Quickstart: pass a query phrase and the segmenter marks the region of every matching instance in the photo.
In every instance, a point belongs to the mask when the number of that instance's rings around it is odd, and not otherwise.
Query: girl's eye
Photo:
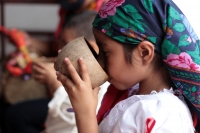
[[[108,53],[108,51],[101,49],[100,51],[103,55],[107,55]]]
[[[107,55],[108,57],[108,51],[103,51],[106,57]]]

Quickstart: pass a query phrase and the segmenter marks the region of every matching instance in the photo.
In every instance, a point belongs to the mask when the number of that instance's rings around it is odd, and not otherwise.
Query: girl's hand
[[[47,85],[47,87],[49,91],[51,97],[52,97],[54,93],[58,88],[60,85],[61,87],[61,82],[57,80],[57,75],[56,77],[55,71],[53,67],[53,63],[47,62],[37,61],[39,62],[34,62],[32,68],[32,77],[37,81],[46,85]]]
[[[35,80],[41,83],[47,84],[52,82],[52,78],[55,77],[56,80],[56,78],[55,71],[53,67],[53,63],[46,62],[42,62],[38,61],[37,62],[33,62],[32,71],[32,75]]]
[[[57,76],[57,79],[60,80],[69,96],[71,102],[76,115],[77,116],[85,116],[83,117],[94,115],[96,116],[97,98],[99,97],[97,97],[99,90],[99,88],[96,88],[92,89],[90,78],[85,64],[83,59],[81,57],[78,61],[80,69],[80,75],[83,75],[80,77],[79,75],[72,64],[68,58],[64,58],[66,59],[64,61],[71,77],[72,78],[67,77],[59,72],[56,72]]]

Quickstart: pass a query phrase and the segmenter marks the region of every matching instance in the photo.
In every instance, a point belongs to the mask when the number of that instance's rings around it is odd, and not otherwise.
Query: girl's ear
[[[142,60],[142,63],[146,65],[146,64],[150,64],[153,59],[155,53],[154,52],[154,46],[151,42],[147,41],[143,41],[139,44],[138,44],[137,48],[138,52],[139,55]]]

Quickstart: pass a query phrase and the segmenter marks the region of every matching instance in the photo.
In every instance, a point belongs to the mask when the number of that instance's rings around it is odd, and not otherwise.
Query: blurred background
[[[59,21],[59,8],[60,6],[58,0],[0,0],[0,26],[4,25],[7,29],[16,28],[20,30],[25,31],[30,35],[45,41],[46,40],[51,40],[58,25]],[[198,36],[200,37],[200,0],[174,0],[174,1],[180,8],[187,17],[189,21],[193,27]],[[7,55],[11,54],[10,53],[16,49],[16,47],[4,36],[3,36],[0,31],[0,82],[2,82],[2,74],[3,70],[2,67],[3,61]],[[2,88],[1,83],[0,86],[0,93],[1,95]],[[75,0],[70,0],[73,1],[77,1]],[[1,129],[0,132],[1,133]]]
[[[35,36],[43,39],[47,39],[52,35],[55,30],[58,23],[58,13],[59,5],[57,0],[1,0],[0,15],[1,15],[0,20],[3,25],[8,28],[17,28],[21,30],[24,30],[31,34]],[[174,0],[175,3],[180,7],[187,17],[192,25],[196,33],[200,36],[200,14],[199,16],[200,8],[200,1],[198,0]],[[14,46],[9,44],[10,43],[6,39],[2,39],[2,35],[0,38],[0,59],[4,58],[7,54],[14,50],[15,48]]]
[[[37,35],[37,33],[45,33],[42,35],[49,34],[50,34],[54,32],[58,22],[58,13],[59,5],[57,1],[58,0],[1,0],[1,16],[0,20],[2,21],[7,28],[11,28],[15,27],[19,29],[27,31],[33,34]],[[200,1],[198,0],[174,0],[175,3],[180,7],[187,17],[194,28],[194,29],[199,36],[200,34],[200,14],[199,16],[200,8]],[[0,54],[2,57],[2,52],[8,53],[13,50],[13,49],[12,45],[8,45],[8,41],[5,46],[4,52],[1,44],[0,49]],[[2,39],[0,38],[1,39],[1,43],[2,43]]]
[[[5,27],[10,28],[17,28],[21,30],[24,30],[34,35],[39,37],[40,36],[46,37],[54,32],[58,23],[58,13],[59,5],[57,1],[55,0],[48,0],[50,1],[44,0],[1,0],[1,26],[3,22]],[[0,47],[1,49],[0,53],[2,58],[2,52],[6,54],[10,53],[10,51],[14,51],[12,50],[16,48],[11,45],[10,46],[8,41],[4,39],[5,43],[5,48]],[[1,40],[1,45],[2,43],[2,38],[0,38]]]
[[[31,35],[32,35],[43,40],[49,40],[53,35],[53,34],[57,27],[59,19],[58,11],[59,9],[59,4],[57,0],[0,0],[1,1],[0,12],[0,19],[1,23],[0,25],[4,25],[5,27],[9,29],[11,28],[15,28],[26,31],[27,32]],[[0,67],[1,67],[0,76],[2,75],[2,62],[3,58],[7,56],[8,54],[16,49],[16,47],[12,45],[8,39],[4,37],[3,39],[1,33],[0,36],[0,58],[1,62]],[[1,87],[0,87],[0,93],[1,91]]]

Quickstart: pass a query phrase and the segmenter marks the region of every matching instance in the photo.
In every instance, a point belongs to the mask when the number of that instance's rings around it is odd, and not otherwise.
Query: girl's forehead
[[[106,42],[110,40],[109,39],[105,34],[98,30],[94,28],[93,31],[94,36],[98,45],[102,45],[100,46],[106,45]]]

